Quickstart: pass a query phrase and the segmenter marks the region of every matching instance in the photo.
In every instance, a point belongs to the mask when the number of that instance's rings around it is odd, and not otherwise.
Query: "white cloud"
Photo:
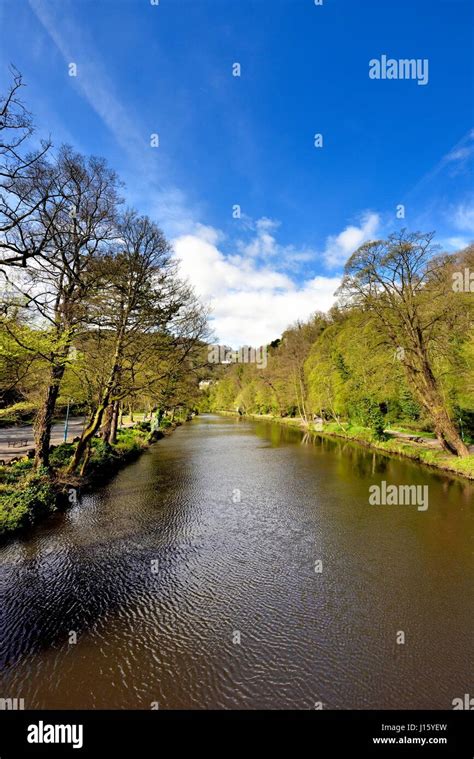
[[[460,236],[456,236],[452,237],[446,238],[440,241],[441,246],[447,250],[455,252],[456,251],[462,250],[467,247],[471,242],[468,238]]]
[[[328,268],[335,268],[344,265],[349,256],[361,245],[375,236],[380,225],[380,218],[378,214],[373,212],[367,212],[362,218],[359,226],[351,225],[347,226],[342,232],[337,235],[329,236],[326,242],[326,246],[324,252],[324,259]]]
[[[261,217],[252,226],[255,232],[255,236],[250,242],[246,243],[240,241],[237,245],[238,249],[243,255],[255,258],[261,257],[266,258],[276,255],[279,247],[274,236],[271,232],[275,230],[280,226],[279,222],[273,220],[265,217]]]
[[[200,227],[190,234],[180,236],[174,240],[174,247],[181,264],[181,271],[190,281],[201,298],[212,305],[212,325],[217,341],[237,347],[246,344],[256,346],[267,343],[280,336],[286,327],[297,319],[306,319],[316,310],[328,311],[334,301],[333,294],[340,282],[340,278],[319,276],[309,279],[298,284],[293,279],[267,264],[260,265],[249,255],[243,253],[227,256],[216,246],[221,237],[214,228]]]
[[[297,264],[313,260],[317,257],[316,251],[308,248],[298,249],[292,245],[282,245],[278,243],[274,233],[280,227],[280,222],[266,217],[263,217],[254,222],[246,216],[245,221],[245,229],[254,231],[254,237],[249,241],[238,240],[235,245],[240,255],[256,260],[259,259],[266,260],[277,257],[280,268],[290,268],[294,269]]]
[[[454,222],[457,228],[461,230],[474,233],[474,205],[462,204],[456,209],[454,216]]]

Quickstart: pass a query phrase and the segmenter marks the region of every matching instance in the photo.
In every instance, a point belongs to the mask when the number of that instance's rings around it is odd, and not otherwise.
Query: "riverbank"
[[[301,419],[285,417],[278,417],[268,414],[261,415],[253,414],[245,414],[244,418],[259,420],[267,420],[298,429],[320,437],[337,438],[348,440],[389,455],[396,455],[411,459],[421,464],[458,475],[474,481],[474,453],[467,458],[461,459],[446,453],[442,449],[438,449],[426,442],[416,442],[411,439],[405,439],[392,435],[386,440],[377,440],[369,428],[347,425],[343,427],[334,423],[326,423],[323,430],[317,429],[315,425],[311,423],[307,424]],[[215,413],[232,416],[240,416],[237,412],[220,410]]]
[[[0,466],[0,541],[29,530],[54,512],[65,509],[77,502],[79,492],[92,489],[98,482],[102,483],[124,466],[135,459],[152,444],[176,428],[182,422],[177,422],[151,433],[149,425],[140,423],[133,427],[119,430],[117,434],[117,443],[110,445],[98,438],[93,441],[91,453],[86,473],[82,475],[71,475],[66,472],[75,448],[75,443],[63,443],[52,448],[50,457],[51,471],[35,471],[32,458],[25,457],[6,465]]]

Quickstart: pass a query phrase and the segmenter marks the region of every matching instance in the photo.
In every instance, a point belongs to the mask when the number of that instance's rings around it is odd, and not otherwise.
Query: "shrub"
[[[368,419],[369,425],[373,433],[375,439],[381,441],[386,440],[386,435],[384,431],[385,424],[383,415],[378,405],[373,405],[370,409],[368,415]]]
[[[61,443],[61,444],[53,448],[50,453],[50,462],[53,467],[60,467],[64,466],[69,463],[69,461],[72,456],[74,448],[73,444],[67,443]]]
[[[89,464],[91,469],[95,469],[109,465],[114,462],[115,458],[112,446],[100,439],[95,439],[92,443],[92,447],[91,456]]]
[[[379,404],[370,398],[363,398],[354,406],[355,412],[354,421],[360,421],[363,426],[369,427],[375,440],[381,441],[386,439],[386,436],[384,432],[385,424],[385,419]]]
[[[33,468],[33,460],[26,458],[19,459],[20,460],[4,466],[0,467],[0,482],[15,484],[27,473]]]
[[[136,424],[134,429],[144,432],[150,432],[151,430],[151,423],[148,421],[144,422],[140,422]]]
[[[133,452],[138,452],[142,450],[142,446],[138,440],[133,441],[120,441],[114,446],[114,450],[116,451],[119,456],[125,456]]]
[[[39,473],[25,479],[23,486],[10,494],[2,497],[0,503],[0,536],[34,522],[39,517],[54,511],[56,506],[56,493],[44,474]]]

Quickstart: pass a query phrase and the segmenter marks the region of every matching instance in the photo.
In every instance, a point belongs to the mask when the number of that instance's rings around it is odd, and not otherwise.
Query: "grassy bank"
[[[409,458],[425,465],[449,472],[474,480],[474,453],[463,459],[448,454],[442,450],[425,443],[409,441],[389,434],[386,440],[378,440],[374,435],[373,431],[368,428],[346,424],[342,425],[333,422],[324,424],[323,430],[316,429],[311,423],[307,425],[299,418],[285,418],[269,415],[247,414],[247,418],[272,421],[323,437],[340,438],[350,440],[389,455],[394,454]],[[420,437],[433,438],[433,434],[428,433],[418,433]],[[236,416],[236,412],[216,411],[221,414]]]
[[[24,458],[11,464],[0,467],[0,540],[30,528],[50,514],[71,504],[75,501],[74,493],[79,489],[90,488],[99,481],[103,481],[125,464],[134,459],[150,445],[177,425],[173,425],[151,434],[148,424],[139,423],[135,427],[119,430],[116,444],[108,445],[98,438],[93,441],[90,459],[84,477],[67,475],[67,468],[74,451],[75,444],[64,443],[53,448],[50,457],[51,470],[34,471],[32,459]]]

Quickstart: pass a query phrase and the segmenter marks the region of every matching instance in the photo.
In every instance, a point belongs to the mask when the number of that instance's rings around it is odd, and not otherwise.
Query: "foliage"
[[[21,401],[6,408],[0,409],[0,425],[5,424],[15,424],[21,421],[27,421],[31,419],[36,409],[36,407],[34,403],[27,401]]]
[[[260,369],[250,364],[220,367],[202,394],[201,408],[302,419],[307,426],[315,417],[322,421],[323,427],[343,431],[349,427],[367,430],[367,439],[385,441],[387,429],[394,427],[431,433],[452,453],[458,446],[461,457],[467,452],[462,448],[461,431],[467,444],[474,436],[474,306],[471,294],[452,293],[452,271],[474,265],[473,248],[460,253],[438,257],[430,250],[431,236],[408,235],[388,242],[381,241],[374,247],[381,261],[375,263],[371,258],[373,247],[364,245],[347,268],[346,290],[355,289],[359,297],[347,298],[325,315],[317,314],[308,321],[306,331],[300,323],[287,329],[281,339],[268,346],[268,366]],[[412,287],[404,303],[397,299],[396,290],[399,286],[395,279],[388,302],[378,286],[368,291],[364,278],[386,277],[383,267],[394,267],[401,261],[410,274],[424,255],[426,265],[411,277]],[[410,308],[419,322],[425,353],[421,350],[411,358]],[[426,375],[430,404],[424,396],[420,374]],[[392,343],[389,332],[393,326],[398,341]],[[405,341],[405,328],[409,334]]]
[[[52,513],[55,509],[57,496],[47,472],[41,471],[27,477],[10,493],[0,499],[0,537],[32,524],[37,520],[47,514]]]

